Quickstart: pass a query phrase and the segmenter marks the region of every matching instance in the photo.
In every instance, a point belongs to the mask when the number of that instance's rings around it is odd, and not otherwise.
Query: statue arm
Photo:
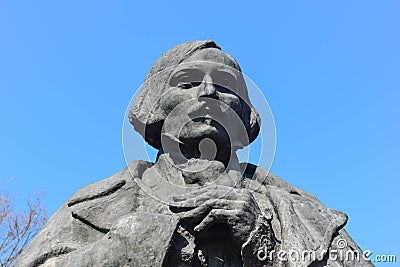
[[[67,253],[48,258],[43,261],[34,260],[28,263],[27,261],[19,262],[16,266],[81,266],[163,266],[164,261],[166,261],[170,248],[174,233],[178,225],[178,219],[174,216],[142,212],[135,212],[119,218],[111,228],[109,232],[96,241],[87,245],[75,248]]]
[[[68,264],[63,266],[162,266],[168,255],[174,233],[178,225],[178,218],[174,216],[150,213],[142,212],[137,212],[121,217],[111,228],[109,232],[102,238],[91,245],[79,254],[79,258],[72,254],[66,262]]]

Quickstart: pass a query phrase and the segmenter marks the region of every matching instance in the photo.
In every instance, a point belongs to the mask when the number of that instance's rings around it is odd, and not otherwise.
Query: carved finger
[[[208,212],[212,209],[219,209],[234,210],[238,210],[243,209],[241,208],[245,206],[245,202],[240,200],[236,200],[216,199],[211,199],[203,203],[199,206],[191,210],[185,212],[181,212],[180,214],[183,218],[187,218],[193,217],[197,214],[203,213],[207,211]]]
[[[217,185],[213,184],[215,185],[210,185],[202,187],[196,190],[190,190],[190,192],[184,194],[172,196],[174,201],[183,201],[187,199],[193,198],[204,194],[210,194],[215,197],[218,197],[225,194],[247,194],[248,190],[244,189],[236,188],[220,185]]]
[[[185,200],[194,198],[203,194],[207,193],[212,190],[216,190],[217,188],[217,186],[216,185],[212,185],[210,186],[201,187],[198,189],[192,189],[187,193],[179,195],[176,195],[172,196],[173,200],[177,202],[179,201],[183,201]]]
[[[233,194],[226,194],[220,193],[218,194],[206,194],[190,199],[184,201],[176,202],[176,206],[185,207],[196,207],[204,204],[219,203],[226,203],[228,204],[233,203],[236,201],[244,202],[244,198],[240,197],[240,195],[232,193]]]
[[[189,221],[195,223],[202,220],[210,211],[212,208],[206,205],[202,205],[200,206],[195,208],[189,211],[185,212],[179,213],[180,218],[183,220]]]
[[[214,209],[209,212],[209,214],[193,229],[197,232],[199,232],[204,231],[208,229],[214,224],[220,222],[224,222],[236,217],[236,215],[237,211],[233,210],[218,209]]]

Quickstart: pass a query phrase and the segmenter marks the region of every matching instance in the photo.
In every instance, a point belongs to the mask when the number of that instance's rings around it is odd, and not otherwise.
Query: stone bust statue
[[[136,131],[140,133],[148,144],[159,150],[155,163],[139,160],[129,163],[128,167],[113,176],[80,189],[56,212],[16,262],[16,266],[373,266],[370,262],[362,257],[362,252],[343,228],[347,221],[347,216],[341,212],[327,208],[312,195],[287,183],[269,172],[249,163],[239,163],[235,151],[248,145],[256,139],[260,129],[260,117],[250,101],[241,70],[235,59],[221,50],[215,42],[206,40],[183,43],[174,47],[160,57],[153,65],[129,113],[129,119]],[[359,257],[345,257],[346,253]]]

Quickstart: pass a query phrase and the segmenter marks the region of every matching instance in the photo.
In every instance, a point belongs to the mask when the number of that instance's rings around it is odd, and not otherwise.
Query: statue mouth
[[[198,117],[194,119],[192,119],[192,121],[197,122],[204,123],[208,125],[211,125],[213,121],[212,117],[208,116],[208,117],[206,116],[204,117]]]
[[[202,101],[196,103],[190,107],[188,114],[189,118],[193,120],[191,121],[197,122],[201,122],[205,123],[210,124],[214,119],[219,118],[223,115],[220,105],[215,103],[211,103],[207,101]]]

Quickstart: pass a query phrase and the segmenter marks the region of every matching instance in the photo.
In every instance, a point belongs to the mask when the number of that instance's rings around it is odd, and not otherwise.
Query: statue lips
[[[224,117],[225,114],[221,108],[222,103],[217,102],[217,103],[209,101],[202,101],[196,103],[192,105],[191,106],[188,113],[189,118],[191,118],[194,122],[198,122],[203,123],[210,125],[214,122],[219,122],[219,124]]]

